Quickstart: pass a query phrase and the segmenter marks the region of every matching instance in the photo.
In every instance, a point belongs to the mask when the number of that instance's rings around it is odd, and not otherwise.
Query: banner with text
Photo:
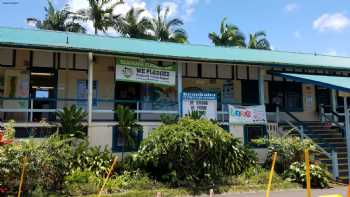
[[[229,123],[232,124],[266,124],[267,122],[266,112],[265,107],[264,105],[252,106],[237,106],[229,105]]]
[[[166,66],[159,66],[142,60],[132,59],[118,59],[116,67],[116,81],[124,81],[144,83],[149,83],[173,86],[175,85],[176,77],[176,65]]]
[[[217,118],[217,97],[215,93],[197,93],[183,92],[182,95],[182,115],[185,116],[189,114],[194,111],[199,111],[204,113],[204,117],[209,120],[216,120]]]

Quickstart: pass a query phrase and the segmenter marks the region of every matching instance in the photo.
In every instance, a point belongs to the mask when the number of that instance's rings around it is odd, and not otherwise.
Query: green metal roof
[[[0,46],[7,46],[33,48],[40,48],[57,50],[91,52],[104,54],[127,55],[155,58],[160,58],[178,60],[201,61],[229,63],[242,63],[287,66],[295,66],[308,68],[315,67],[333,69],[350,70],[350,58],[346,57],[339,57],[311,54],[259,50],[236,48],[215,47],[211,46],[186,44],[181,44],[143,40],[118,37],[100,36],[74,33],[27,29],[0,27]]]
[[[308,83],[320,86],[337,90],[346,92],[350,92],[350,77],[341,77],[335,76],[317,75],[303,74],[287,73],[272,73],[275,75],[289,79],[299,82],[306,83]]]

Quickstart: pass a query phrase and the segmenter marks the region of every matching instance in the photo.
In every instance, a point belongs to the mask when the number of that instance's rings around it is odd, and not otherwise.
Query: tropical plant
[[[161,41],[183,43],[187,42],[187,36],[186,32],[181,26],[184,24],[183,21],[177,18],[169,19],[169,14],[170,10],[168,6],[167,8],[166,6],[165,11],[159,4],[156,9],[156,15],[154,19],[153,17],[152,24],[153,24],[152,31],[154,32],[154,36],[156,40]]]
[[[187,116],[192,119],[197,120],[202,119],[205,114],[205,111],[201,111],[195,110],[193,111],[191,111]]]
[[[330,179],[331,175],[330,174],[326,169],[321,167],[321,166],[315,164],[311,164],[310,167],[311,186],[317,188],[324,188],[329,187]],[[291,181],[299,183],[305,186],[306,186],[306,166],[304,162],[295,162],[290,165],[290,167],[286,171],[284,174],[284,177]]]
[[[0,188],[5,188],[10,196],[18,191],[19,182],[19,178],[21,174],[21,170],[23,163],[26,163],[26,181],[23,187],[24,195],[28,197],[30,193],[39,187],[47,191],[57,191],[62,188],[64,176],[70,171],[69,164],[73,157],[72,154],[72,149],[67,142],[69,140],[63,140],[57,136],[52,136],[47,140],[38,142],[30,140],[17,142],[17,143],[0,147]]]
[[[277,151],[277,158],[276,162],[275,167],[276,172],[281,174],[288,169],[290,165],[294,162],[299,162],[304,160],[304,149],[308,149],[312,155],[317,152],[317,146],[313,141],[306,139],[303,140],[298,137],[294,137],[286,136],[283,137],[269,136],[269,138],[264,138],[256,140],[253,140],[253,143],[260,145],[266,145],[268,148],[267,161],[266,159],[265,166],[270,168],[272,156]]]
[[[161,114],[160,117],[161,122],[164,124],[168,125],[177,123],[178,119],[178,116],[173,114]]]
[[[103,181],[101,177],[96,176],[94,172],[89,170],[85,170],[75,169],[70,174],[65,177],[65,183],[64,187],[65,193],[66,193],[71,196],[82,196],[94,194],[98,193],[99,190],[102,182]]]
[[[249,36],[249,41],[247,46],[248,48],[257,49],[271,50],[270,44],[268,40],[266,38],[266,33],[263,31],[258,31],[260,32],[251,33]]]
[[[27,18],[27,23],[30,24],[34,23],[35,26],[40,29],[45,29],[50,30],[61,31],[78,32],[85,33],[86,29],[77,22],[77,21],[82,19],[78,16],[69,11],[68,12],[69,8],[67,4],[64,9],[60,10],[55,9],[51,1],[52,0],[48,0],[48,7],[45,7],[46,16],[44,20],[42,21],[38,19],[33,17],[31,18]]]
[[[152,29],[152,23],[150,19],[141,15],[143,14],[145,10],[143,9],[131,8],[125,15],[122,20],[121,27],[117,27],[117,29],[119,29],[123,35],[132,38],[148,39],[152,39],[153,38],[149,31]]]
[[[232,24],[227,24],[226,22],[227,18],[226,17],[221,21],[220,30],[220,34],[214,33],[216,32],[209,33],[209,38],[215,46],[220,46],[231,47],[235,46],[240,47],[245,47],[245,39],[244,35],[237,26],[236,26]]]
[[[136,119],[134,112],[129,109],[128,108],[121,105],[119,105],[115,111],[117,116],[118,125],[117,127],[120,133],[123,140],[122,151],[122,159],[123,161],[124,157],[125,148],[127,148],[134,145],[135,143],[133,139],[133,136],[141,130],[141,126],[137,124]]]
[[[242,146],[240,140],[233,137],[217,125],[205,120],[195,120],[185,117],[176,124],[168,125],[163,125],[157,128],[143,141],[137,154],[134,158],[134,165],[145,171],[159,180],[175,186],[184,186],[195,187],[199,185],[203,185],[214,184],[222,178],[226,176],[237,175],[244,171],[247,168],[255,163],[255,156],[249,150]]]
[[[15,121],[13,120],[9,120],[8,122],[4,123],[4,138],[7,140],[13,140],[15,136],[15,128],[14,130]]]
[[[108,28],[113,27],[119,30],[120,22],[121,24],[122,19],[120,15],[115,15],[114,16],[113,11],[115,7],[121,4],[123,4],[123,0],[88,0],[89,4],[89,8],[80,10],[79,9],[78,14],[93,22],[94,31],[95,35],[97,35],[99,30],[105,33],[108,29]]]
[[[71,137],[81,137],[85,136],[84,129],[85,131],[85,126],[83,126],[82,122],[84,121],[87,115],[87,113],[81,108],[79,108],[75,105],[73,105],[69,107],[64,107],[62,111],[58,111],[56,114],[58,118],[62,128],[61,129],[61,134],[65,135],[69,135]]]
[[[83,140],[75,147],[74,146],[73,158],[74,158],[70,163],[70,169],[76,170],[80,170],[84,171],[87,170],[93,172],[96,176],[100,176],[101,177],[105,176],[112,163],[113,159],[112,154],[106,146],[103,150],[99,147],[91,147],[87,141]]]

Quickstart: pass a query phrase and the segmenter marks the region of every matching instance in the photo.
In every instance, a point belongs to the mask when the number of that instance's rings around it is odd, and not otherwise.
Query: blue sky
[[[258,0],[125,0],[126,4],[118,8],[117,12],[125,12],[131,5],[146,9],[146,14],[150,15],[154,14],[154,9],[157,4],[161,4],[170,6],[172,16],[182,18],[185,22],[185,28],[189,35],[189,39],[190,43],[199,44],[211,44],[208,38],[208,32],[214,31],[218,32],[220,20],[224,17],[228,17],[228,21],[240,27],[243,32],[247,34],[250,32],[265,30],[274,49],[277,50],[319,53],[344,56],[350,56],[350,0]],[[46,0],[0,0],[0,26],[27,27],[26,18],[31,17],[44,18],[44,7],[47,3]],[[86,0],[53,0],[57,7],[63,7],[64,4],[70,3],[73,10],[86,6]],[[91,24],[86,27],[91,27]]]

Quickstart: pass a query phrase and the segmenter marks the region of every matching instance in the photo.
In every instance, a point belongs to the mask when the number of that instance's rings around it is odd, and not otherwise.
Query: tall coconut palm
[[[32,17],[33,18],[27,18],[27,23],[30,24],[34,24],[37,28],[42,29],[61,31],[78,32],[84,33],[86,28],[82,27],[78,22],[75,22],[80,19],[80,18],[69,11],[68,12],[69,8],[67,4],[64,9],[60,10],[56,10],[53,5],[51,1],[52,0],[48,0],[48,7],[45,7],[46,16],[44,20],[40,20],[36,18]]]
[[[155,39],[161,41],[175,42],[179,43],[183,43],[187,42],[187,36],[186,32],[182,27],[184,23],[183,22],[183,21],[177,18],[169,19],[169,11],[170,11],[169,7],[165,7],[165,11],[159,4],[156,9],[157,14],[154,19],[153,17],[152,23],[153,23],[152,31],[153,29]]]
[[[100,31],[105,32],[111,27],[118,27],[118,25],[117,24],[121,22],[121,16],[119,15],[115,15],[114,16],[113,11],[115,7],[121,4],[123,4],[123,0],[88,0],[89,4],[89,8],[80,10],[78,13],[82,16],[86,17],[86,19],[92,21],[93,23],[94,31],[95,35],[97,35],[99,30]]]
[[[227,18],[226,17],[221,21],[220,30],[220,34],[214,33],[216,32],[209,33],[209,38],[215,46],[225,46],[230,47],[234,46],[241,47],[245,47],[245,39],[244,34],[240,31],[238,27],[232,24],[227,24],[226,22]]]
[[[122,20],[122,21],[121,25],[117,24],[115,24],[120,26],[116,28],[123,34],[121,35],[126,36],[132,38],[151,39],[153,37],[152,36],[149,31],[152,29],[152,23],[150,19],[144,16],[142,16],[142,14],[145,10],[143,9],[131,8],[125,15]]]
[[[250,48],[254,49],[258,49],[271,50],[269,41],[266,38],[266,33],[263,31],[257,31],[259,32],[251,33],[249,36],[249,42],[247,47]]]

